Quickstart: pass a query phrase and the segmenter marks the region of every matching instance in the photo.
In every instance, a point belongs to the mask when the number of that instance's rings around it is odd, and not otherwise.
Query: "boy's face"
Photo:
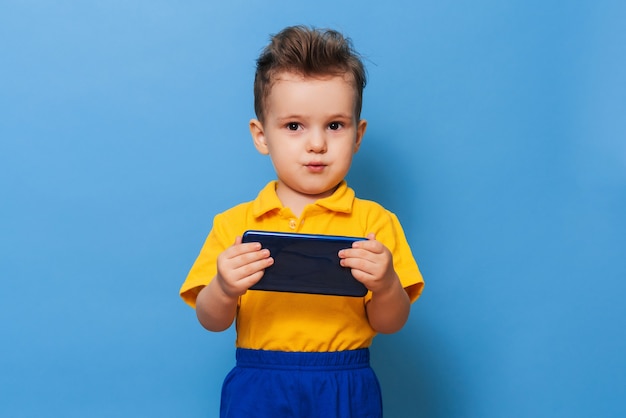
[[[331,195],[349,171],[353,156],[359,148],[366,126],[366,120],[356,120],[355,109],[355,91],[350,79],[344,76],[305,77],[296,73],[284,72],[277,75],[266,101],[264,121],[251,120],[250,127],[255,145],[260,153],[270,156],[278,177],[277,194],[285,206],[313,201]]]

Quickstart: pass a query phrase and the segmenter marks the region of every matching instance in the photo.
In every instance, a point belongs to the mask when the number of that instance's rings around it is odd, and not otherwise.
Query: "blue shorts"
[[[223,385],[220,412],[220,418],[310,418],[378,418],[382,417],[382,401],[379,383],[369,363],[369,349],[364,349],[334,352],[289,352],[254,350],[238,348],[236,353],[237,363],[235,368],[228,374]]]

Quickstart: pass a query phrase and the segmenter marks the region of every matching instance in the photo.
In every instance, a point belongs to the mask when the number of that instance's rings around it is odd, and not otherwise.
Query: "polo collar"
[[[330,196],[316,201],[313,205],[335,212],[351,213],[355,195],[354,190],[349,187],[344,179],[339,185],[334,193]],[[277,180],[268,183],[259,193],[257,197],[253,202],[252,208],[253,216],[257,218],[265,214],[274,210],[281,210],[283,206],[276,193]]]

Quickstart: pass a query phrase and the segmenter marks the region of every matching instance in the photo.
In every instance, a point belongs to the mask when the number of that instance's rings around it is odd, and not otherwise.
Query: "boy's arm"
[[[212,281],[199,292],[196,301],[196,314],[198,319],[202,326],[208,330],[217,332],[225,330],[229,328],[235,318],[238,300],[238,297],[230,297],[220,290],[220,286],[216,284],[218,280],[216,276]]]
[[[199,292],[196,301],[196,312],[198,319],[202,326],[211,331],[222,331],[231,326],[236,314],[238,300],[249,288],[260,280],[263,275],[265,268],[269,267],[273,262],[268,250],[262,249],[260,243],[241,243],[241,237],[237,237],[235,244],[223,251],[217,258],[217,266],[218,272],[211,282]]]
[[[341,265],[350,268],[354,277],[365,285],[372,293],[372,297],[366,306],[369,323],[376,332],[383,333],[393,333],[399,331],[407,321],[410,309],[410,300],[399,279],[393,267],[393,262],[391,253],[383,244],[376,240],[374,234],[368,234],[368,241],[358,241],[354,243],[352,248],[340,251]]]
[[[402,286],[400,281],[394,271],[395,279],[386,291],[373,291],[371,300],[367,303],[366,308],[369,323],[376,332],[388,334],[397,332],[403,327],[408,319],[410,310],[410,300],[408,295]]]

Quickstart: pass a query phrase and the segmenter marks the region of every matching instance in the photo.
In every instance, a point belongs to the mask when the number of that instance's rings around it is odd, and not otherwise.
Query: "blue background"
[[[270,161],[254,151],[246,125],[251,117],[254,61],[270,35],[291,24],[330,26],[346,32],[366,59],[369,75],[363,113],[370,126],[348,179],[361,197],[377,200],[398,214],[428,284],[406,327],[395,335],[376,338],[372,358],[383,387],[386,417],[621,417],[626,415],[626,350],[624,293],[626,289],[626,30],[626,3],[619,1],[390,1],[377,3],[321,1],[38,1],[3,0],[0,4],[0,315],[0,416],[13,417],[197,417],[216,416],[222,379],[234,363],[234,332],[206,333],[176,294],[211,225],[213,214],[253,197],[273,175]]]

